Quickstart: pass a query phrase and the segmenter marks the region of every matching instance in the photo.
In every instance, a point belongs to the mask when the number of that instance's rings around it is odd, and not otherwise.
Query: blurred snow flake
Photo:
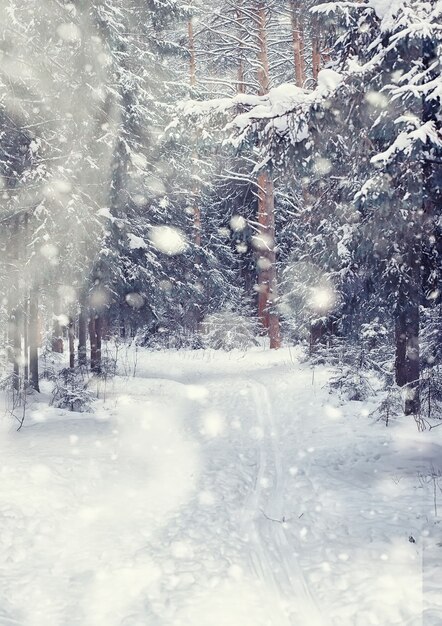
[[[211,491],[205,490],[203,492],[202,490],[198,496],[199,505],[204,506],[212,506],[214,505],[216,500],[215,496]]]
[[[134,292],[126,295],[125,299],[127,304],[132,308],[135,310],[137,310],[141,309],[144,305],[144,298],[138,293]]]
[[[257,267],[262,271],[270,270],[272,266],[272,264],[270,260],[265,257],[260,257],[257,261]]]
[[[247,226],[247,222],[245,218],[239,215],[235,215],[231,218],[230,222],[230,226],[233,232],[240,232],[244,230]]]
[[[181,559],[192,558],[193,554],[193,550],[192,546],[189,542],[185,541],[176,541],[171,544],[171,552],[173,556],[177,559]]]
[[[203,417],[203,434],[209,437],[213,438],[219,436],[223,434],[225,430],[225,420],[220,414],[215,411],[207,412]]]
[[[155,226],[150,229],[149,234],[149,238],[151,242],[157,250],[169,256],[172,256],[184,253],[189,248],[184,233],[179,229],[169,226],[163,225],[161,226]]]
[[[387,108],[389,102],[387,97],[383,93],[376,91],[369,91],[365,96],[366,101],[372,106],[376,108]]]
[[[253,247],[257,250],[264,251],[272,250],[274,245],[274,241],[272,237],[265,233],[261,233],[252,237],[252,243]]]
[[[77,25],[72,22],[67,22],[59,25],[57,29],[57,33],[60,38],[64,41],[69,43],[73,43],[77,42],[81,40],[81,31]]]
[[[319,175],[321,175],[325,176],[331,172],[333,166],[330,160],[326,158],[318,158],[315,162],[315,168]]]
[[[324,410],[327,417],[331,419],[339,419],[342,415],[342,411],[337,407],[331,405],[327,405]]]
[[[243,577],[244,573],[244,572],[240,565],[234,564],[229,567],[228,572],[229,577],[235,580],[239,580]]]
[[[209,393],[207,388],[203,386],[199,385],[186,385],[186,394],[189,399],[194,400],[204,400],[208,397]]]
[[[55,264],[57,263],[59,251],[57,246],[51,243],[46,243],[40,248],[40,252],[51,264]]]
[[[140,153],[135,153],[131,154],[131,160],[134,166],[140,169],[144,170],[147,166],[147,160],[146,156]]]
[[[76,299],[77,295],[76,290],[72,286],[63,284],[59,286],[57,291],[62,301],[67,304],[74,303]]]
[[[334,292],[330,286],[320,286],[311,289],[310,306],[315,310],[319,312],[326,312],[332,309],[336,301],[336,297]]]

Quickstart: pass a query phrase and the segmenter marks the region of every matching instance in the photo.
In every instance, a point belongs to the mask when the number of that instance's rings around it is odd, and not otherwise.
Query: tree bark
[[[97,364],[97,345],[95,323],[95,314],[91,311],[89,322],[89,328],[90,350],[90,367],[92,372],[96,372]]]
[[[79,366],[87,366],[87,314],[84,302],[82,297],[80,304],[80,309],[78,323],[78,360]]]
[[[68,331],[69,347],[69,367],[74,370],[75,364],[75,341],[74,343],[75,335],[74,321],[70,316],[69,321]]]
[[[404,310],[397,310],[395,318],[395,378],[396,384],[400,387],[407,385],[407,370],[406,357],[407,335],[406,316]]]
[[[188,22],[188,29],[189,51],[189,78],[191,87],[194,87],[196,84],[196,59],[195,44],[193,24],[193,20],[191,17]]]
[[[29,384],[35,391],[39,392],[39,366],[38,357],[39,335],[38,306],[38,295],[39,297],[38,287],[33,286],[30,291],[29,310]]]
[[[8,254],[10,261],[12,270],[11,275],[11,283],[9,291],[8,303],[9,307],[8,342],[12,350],[13,376],[13,389],[19,392],[21,384],[20,372],[22,357],[21,348],[20,311],[18,303],[19,301],[19,254],[20,248],[18,239],[19,235],[19,228],[20,222],[18,216],[13,220],[12,235],[8,244]]]
[[[420,392],[419,388],[420,382],[420,355],[419,344],[420,324],[419,301],[419,294],[415,292],[413,300],[410,303],[407,316],[407,381],[408,385],[404,408],[406,415],[415,415],[419,413],[420,407]]]
[[[195,144],[191,157],[191,175],[193,179],[191,196],[192,200],[194,236],[194,241],[197,247],[201,247],[201,210],[199,204],[199,190],[194,178],[197,156],[197,149],[198,131],[195,131],[193,139]],[[196,75],[196,58],[195,41],[193,25],[193,20],[191,17],[188,22],[188,39],[189,61],[189,83],[192,89],[197,84]]]
[[[265,3],[259,1],[257,8],[258,34],[258,44],[259,50],[258,59],[259,63],[258,68],[259,95],[264,95],[269,92],[270,84],[270,76],[267,41],[267,24],[265,7]]]
[[[22,314],[23,322],[22,326],[23,332],[23,378],[26,385],[29,379],[29,282],[30,282],[28,273],[25,268],[24,273],[24,294],[22,308]],[[23,219],[23,258],[26,258],[26,252],[28,244],[29,216],[27,212],[26,212]]]
[[[275,236],[274,195],[273,181],[269,171],[265,170],[258,176],[257,182],[258,188],[258,211],[259,235],[257,256],[258,274],[258,315],[264,329],[266,329],[269,336],[271,349],[278,349],[281,343],[280,336],[279,318],[274,309],[274,301],[277,295],[276,270]],[[258,73],[259,91],[260,95],[266,94],[270,88],[268,51],[267,42],[267,30],[265,4],[258,1],[257,19],[258,23],[259,64]]]
[[[420,323],[420,314],[419,310],[420,300],[419,296],[420,290],[420,282],[419,269],[415,262],[409,285],[405,286],[401,285],[398,300],[395,321],[395,341],[396,345],[395,364],[395,379],[398,386],[406,389],[404,410],[406,415],[417,414],[420,408],[419,386],[420,380],[420,350],[419,345]]]
[[[238,58],[237,81],[237,93],[242,93],[243,95],[246,91],[245,78],[245,49],[243,35],[244,13],[243,11],[242,0],[237,0],[236,16],[238,28]]]
[[[294,61],[296,85],[302,88],[306,80],[305,70],[304,41],[304,34],[303,21],[301,11],[301,0],[290,0],[291,10],[292,33],[294,56]]]
[[[27,295],[24,297],[23,308],[23,359],[24,381],[28,382],[29,378],[29,299]]]
[[[96,372],[99,373],[101,372],[102,350],[102,316],[97,315],[95,322],[96,346]]]
[[[279,348],[281,343],[280,338],[279,318],[274,309],[274,304],[277,294],[275,236],[274,209],[274,197],[273,182],[270,174],[265,170],[258,177],[258,221],[260,228],[260,234],[258,244],[258,315],[263,327],[267,329],[270,340],[270,348],[275,349]]]
[[[53,352],[57,353],[62,354],[64,350],[63,335],[63,331],[62,327],[60,323],[61,305],[60,299],[57,293],[55,296],[53,311],[53,329],[51,347]]]
[[[21,349],[20,317],[18,308],[16,307],[11,311],[9,319],[9,325],[10,345],[12,345],[13,375],[13,386],[14,390],[19,391],[21,382],[20,377],[20,367],[22,358]]]
[[[319,20],[315,14],[312,19],[312,70],[313,78],[316,82],[318,79],[319,72],[321,68],[321,50],[320,35],[320,31]]]

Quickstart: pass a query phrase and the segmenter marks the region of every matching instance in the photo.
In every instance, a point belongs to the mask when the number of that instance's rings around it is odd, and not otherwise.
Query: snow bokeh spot
[[[315,168],[319,175],[321,176],[325,176],[331,172],[333,168],[333,164],[330,160],[326,158],[320,157],[315,160]]]
[[[185,541],[177,541],[171,544],[171,552],[174,558],[179,559],[189,559],[193,557],[194,551],[193,547],[189,542]]]
[[[216,501],[216,497],[214,493],[210,491],[206,490],[204,490],[199,493],[198,497],[198,501],[200,505],[206,507],[210,507],[214,505]]]
[[[331,405],[325,405],[324,410],[325,414],[329,419],[334,420],[340,419],[342,416],[342,410],[335,406]]]
[[[224,434],[226,427],[225,418],[214,410],[206,413],[203,417],[203,426],[202,433],[211,438],[214,438]]]
[[[235,215],[231,218],[230,222],[230,226],[233,232],[240,232],[246,229],[247,225],[247,220],[243,217],[239,215]]]
[[[197,400],[202,401],[208,398],[209,392],[207,388],[201,385],[187,385],[186,390],[187,397],[192,400]]]
[[[328,286],[319,286],[311,289],[310,304],[311,308],[318,312],[326,312],[332,309],[336,301],[336,296],[333,290]]]
[[[135,310],[137,310],[141,309],[144,305],[145,301],[143,297],[138,293],[134,292],[126,295],[125,299],[127,304],[132,308]]]
[[[365,96],[367,102],[373,107],[382,109],[387,108],[389,104],[389,100],[383,93],[376,91],[369,91]]]
[[[40,249],[40,253],[48,260],[51,265],[57,265],[58,261],[59,250],[57,246],[51,243],[45,243]]]
[[[76,290],[72,286],[63,284],[64,285],[60,285],[57,291],[62,301],[66,304],[71,304],[75,302],[77,295]]]
[[[82,36],[81,31],[77,25],[72,22],[61,23],[57,28],[57,33],[60,38],[64,41],[70,43],[75,43],[81,41]]]
[[[185,252],[188,248],[188,244],[185,235],[180,229],[164,225],[165,226],[156,226],[151,228],[149,232],[149,238],[154,247],[159,251],[169,256],[179,255]]]
[[[274,242],[273,238],[269,235],[265,233],[260,233],[251,237],[252,245],[255,249],[259,251],[267,251],[272,250],[274,246]]]

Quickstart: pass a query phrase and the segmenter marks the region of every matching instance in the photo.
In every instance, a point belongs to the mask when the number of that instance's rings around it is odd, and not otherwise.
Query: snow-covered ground
[[[2,418],[0,436],[0,626],[299,626],[441,625],[442,621],[442,527],[436,514],[442,517],[442,480],[435,476],[442,468],[442,428],[419,434],[412,419],[394,423],[388,428],[368,417],[371,405],[352,402],[342,406],[324,387],[331,372],[300,363],[297,354],[287,349],[271,353],[257,348],[245,354],[204,351],[155,353],[139,351],[135,377],[119,376],[100,389],[105,398],[98,401],[95,414],[75,414],[50,408],[43,402],[34,404],[20,433],[7,415]]]

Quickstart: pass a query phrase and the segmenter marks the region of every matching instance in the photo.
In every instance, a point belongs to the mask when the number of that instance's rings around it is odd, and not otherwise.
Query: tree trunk
[[[407,337],[406,316],[404,310],[397,310],[395,318],[395,378],[396,384],[400,387],[407,385],[407,372],[406,355]]]
[[[12,350],[13,374],[13,389],[19,392],[21,383],[20,376],[20,370],[22,358],[21,348],[20,311],[18,303],[19,301],[19,253],[20,249],[19,240],[19,230],[20,222],[17,216],[13,223],[11,240],[8,243],[8,251],[12,270],[11,275],[11,285],[9,291],[8,306],[9,304],[8,343]]]
[[[198,131],[196,131],[193,138],[194,144],[194,148],[192,151],[191,162],[192,192],[191,192],[193,215],[194,239],[196,246],[201,247],[201,210],[199,204],[199,190],[194,178],[197,158],[197,151]],[[188,22],[188,39],[189,61],[189,83],[192,88],[196,86],[196,62],[195,41],[192,17]]]
[[[97,362],[97,344],[96,340],[95,319],[95,315],[92,311],[90,315],[89,326],[90,352],[90,367],[92,372],[96,372]]]
[[[19,391],[20,387],[20,367],[22,359],[21,344],[20,319],[19,308],[14,308],[11,312],[9,319],[9,325],[10,345],[12,345],[13,375],[13,386],[14,390]]]
[[[22,323],[23,335],[23,378],[26,385],[29,379],[29,281],[29,273],[24,269],[24,295],[22,307],[23,325]],[[29,216],[26,212],[23,219],[23,257],[26,258],[26,252],[28,244]]]
[[[396,344],[395,367],[395,379],[398,386],[406,388],[405,403],[405,415],[418,414],[420,407],[419,391],[420,367],[420,360],[419,337],[420,332],[419,291],[420,286],[419,277],[419,270],[416,263],[410,284],[406,288],[401,284],[400,289],[395,321],[395,340]]]
[[[39,392],[39,369],[38,356],[39,334],[38,307],[38,287],[33,287],[30,292],[29,309],[29,384],[35,391]]]
[[[102,350],[102,316],[97,315],[95,322],[96,346],[96,372],[99,373],[101,372]]]
[[[60,325],[61,303],[58,294],[55,297],[53,312],[54,317],[53,320],[53,329],[51,347],[53,352],[57,353],[62,354],[64,350],[63,335],[63,330],[61,324]]]
[[[275,349],[280,348],[280,337],[279,318],[274,309],[274,302],[277,296],[275,237],[274,210],[274,197],[273,182],[270,174],[266,170],[258,176],[258,221],[260,228],[260,234],[258,244],[258,315],[263,327],[267,329],[270,340],[270,348]]]
[[[29,298],[26,296],[23,303],[23,360],[24,380],[26,383],[29,379]]]
[[[237,93],[246,93],[245,78],[245,56],[244,35],[243,31],[244,19],[244,15],[242,3],[242,0],[237,0],[236,16],[238,28],[238,58],[237,81]]]
[[[277,295],[276,271],[275,236],[274,198],[273,180],[269,172],[264,170],[258,177],[257,183],[258,187],[258,220],[260,231],[259,235],[257,260],[258,272],[258,315],[263,327],[267,330],[270,340],[270,348],[275,349],[280,348],[280,336],[279,319],[274,310],[274,301]],[[260,95],[266,94],[270,88],[269,75],[269,62],[268,57],[265,4],[259,1],[257,9],[259,56],[259,63],[258,76]]]
[[[304,41],[304,36],[303,21],[301,11],[301,0],[290,0],[291,10],[292,32],[294,55],[294,61],[296,85],[302,88],[306,80],[305,70]]]
[[[270,76],[267,41],[267,29],[265,5],[265,2],[258,2],[257,10],[258,30],[258,44],[259,50],[258,59],[259,63],[258,68],[259,95],[264,95],[269,92],[270,84]]]
[[[420,379],[420,359],[419,338],[420,324],[419,301],[418,293],[416,293],[414,298],[410,303],[407,316],[407,379],[408,387],[405,402],[405,415],[415,415],[419,413],[420,407],[420,395],[419,391]]]
[[[78,360],[79,366],[87,366],[87,315],[86,310],[83,299],[80,302],[80,310],[78,322]]]
[[[189,51],[189,78],[191,87],[194,87],[196,84],[196,61],[195,44],[193,24],[193,20],[191,17],[188,22],[188,29]]]
[[[69,321],[68,331],[69,347],[69,367],[74,370],[75,364],[75,347],[74,343],[75,334],[74,321],[70,316]]]
[[[321,68],[321,54],[320,31],[319,22],[318,17],[314,15],[312,19],[312,70],[313,78],[316,82],[318,79],[319,72]]]

